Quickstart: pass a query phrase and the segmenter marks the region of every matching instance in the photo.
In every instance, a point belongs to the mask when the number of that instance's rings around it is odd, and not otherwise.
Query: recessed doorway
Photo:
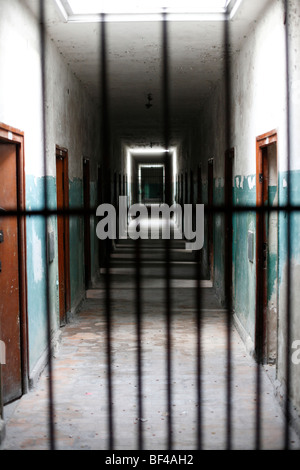
[[[278,179],[277,156],[277,134],[275,130],[258,137],[256,145],[257,170],[256,191],[257,207],[267,209],[257,213],[256,222],[256,310],[255,337],[255,350],[257,359],[261,362],[272,363],[276,363],[277,351],[277,325],[278,317],[277,298],[278,276],[278,212],[270,209],[278,204]]]

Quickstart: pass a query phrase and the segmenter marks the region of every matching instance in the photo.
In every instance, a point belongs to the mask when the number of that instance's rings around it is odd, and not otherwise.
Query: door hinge
[[[259,176],[259,182],[262,183],[263,183],[264,178],[262,173],[260,173]]]

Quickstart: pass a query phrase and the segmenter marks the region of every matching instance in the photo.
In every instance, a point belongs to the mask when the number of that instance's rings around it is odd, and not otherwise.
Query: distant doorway
[[[155,204],[160,204],[164,202],[165,171],[165,166],[161,164],[144,164],[139,166],[139,202],[148,206]]]
[[[233,293],[233,281],[232,276],[233,272],[232,268],[233,240],[233,215],[232,211],[233,201],[233,190],[234,158],[235,152],[233,147],[225,152],[225,202],[227,213],[227,217],[225,231],[225,244],[227,252],[227,258],[228,262],[227,271],[228,278],[226,280],[228,292],[225,293],[230,296],[230,300],[232,303]]]
[[[208,230],[208,254],[209,262],[210,280],[213,280],[214,270],[214,233],[213,224],[214,218],[212,210],[213,208],[213,200],[214,170],[213,159],[208,161],[208,184],[207,188],[208,194],[208,220],[207,224]]]
[[[59,311],[60,325],[64,325],[66,322],[66,315],[70,308],[70,265],[69,232],[69,217],[67,212],[69,208],[69,191],[68,168],[68,150],[57,147],[56,150],[56,175],[57,197],[57,210],[61,212],[57,217],[58,256],[59,288]]]
[[[84,209],[84,254],[85,276],[85,287],[87,290],[90,286],[91,276],[91,248],[90,235],[91,237],[90,228],[90,217],[91,219],[90,206],[90,163],[88,159],[83,159],[83,187]]]

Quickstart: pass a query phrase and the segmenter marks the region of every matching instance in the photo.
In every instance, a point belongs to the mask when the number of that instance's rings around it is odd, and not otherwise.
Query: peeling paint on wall
[[[37,283],[41,282],[43,278],[44,274],[44,270],[42,262],[42,245],[41,241],[35,231],[34,227],[33,226],[32,241],[32,247],[33,245],[32,256],[33,257],[32,261],[34,276],[34,282]]]

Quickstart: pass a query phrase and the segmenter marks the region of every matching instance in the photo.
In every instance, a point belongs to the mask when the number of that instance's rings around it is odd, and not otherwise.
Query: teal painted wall
[[[71,300],[71,306],[75,305],[80,300],[84,293],[85,288],[84,283],[84,222],[82,216],[71,216],[69,221],[70,233],[70,266]],[[77,178],[69,181],[69,203],[70,209],[83,208],[83,185],[82,180]]]
[[[255,314],[256,273],[255,252],[256,212],[250,211],[246,213],[234,214],[233,219],[233,299],[235,312],[245,329],[252,339],[254,338]],[[278,215],[278,253],[273,249],[269,251],[268,256],[269,275],[268,280],[268,300],[277,293],[277,287],[280,293],[281,284],[285,285],[286,281],[287,249],[287,215],[283,212]],[[219,300],[224,301],[224,255],[226,247],[224,245],[224,221],[221,215],[216,214],[214,218],[214,283]],[[238,175],[234,178],[233,199],[234,205],[251,206],[256,204],[256,195],[255,174],[244,177]],[[294,268],[300,265],[300,245],[299,241],[300,229],[300,214],[295,213],[291,215],[291,262]],[[300,204],[300,171],[292,171],[291,176],[291,204]],[[280,207],[287,203],[287,172],[279,173],[278,184],[278,198]],[[214,180],[214,204],[222,204],[224,200],[224,189],[221,179]],[[248,231],[254,232],[254,262],[250,262],[248,258]],[[276,195],[276,187],[271,187],[269,191],[270,202],[273,203]]]
[[[53,332],[57,329],[58,321],[58,286],[56,285],[57,275],[57,256],[53,262],[49,264],[46,258],[45,221],[43,217],[39,216],[28,216],[26,220],[27,260],[27,282],[28,290],[27,294],[28,312],[29,365],[31,370],[36,364],[42,354],[46,349],[47,327],[47,301],[46,270],[48,267],[49,283],[49,309],[51,317],[51,324]],[[56,204],[56,188],[54,177],[41,178],[26,175],[26,207],[28,211],[45,209],[45,199],[44,194],[46,181],[47,186],[48,202],[49,209],[55,208]],[[54,231],[56,239],[56,223],[54,217],[49,217],[47,231]]]
[[[245,328],[253,339],[254,333],[255,305],[255,293],[256,289],[255,280],[255,258],[253,264],[248,258],[248,231],[255,233],[256,223],[256,214],[251,211],[244,213],[238,213],[233,216],[233,297],[235,313],[239,318]],[[256,187],[251,186],[256,175],[252,175],[247,178],[240,176],[234,177],[234,188],[233,193],[234,205],[251,206],[256,204]],[[255,240],[254,242],[254,254],[255,252]]]
[[[49,217],[47,231],[54,231],[55,241],[55,258],[50,264],[46,258],[45,221],[42,216],[28,216],[26,220],[27,243],[28,324],[29,358],[30,372],[46,349],[47,341],[47,302],[46,269],[48,269],[49,283],[49,308],[51,319],[52,334],[59,329],[59,301],[58,278],[57,237],[57,225],[55,216]],[[82,299],[85,293],[84,270],[84,224],[82,216],[71,216],[69,221],[70,243],[70,274],[71,308],[75,308]],[[44,209],[44,190],[45,180],[47,185],[48,203],[49,209],[56,210],[56,182],[54,177],[42,178],[26,175],[26,203],[27,211]],[[70,209],[83,208],[83,185],[81,179],[74,179],[69,181],[69,201]],[[98,265],[97,241],[95,233],[95,217],[91,217],[91,238],[92,276],[94,276]],[[95,183],[91,183],[91,205],[95,207],[97,196],[97,189]]]
[[[296,264],[300,264],[300,245],[299,241],[300,229],[300,214],[296,212],[291,215],[290,224],[291,222],[291,258]],[[280,215],[280,257],[281,262],[280,265],[280,280],[282,277],[282,271],[284,264],[287,260],[287,217],[285,212]],[[300,205],[300,170],[292,171],[290,178],[291,189],[290,192],[291,204],[296,205]],[[280,186],[279,197],[280,205],[283,206],[288,203],[288,190],[287,185],[288,179],[287,172],[282,172],[279,177],[279,188]]]

